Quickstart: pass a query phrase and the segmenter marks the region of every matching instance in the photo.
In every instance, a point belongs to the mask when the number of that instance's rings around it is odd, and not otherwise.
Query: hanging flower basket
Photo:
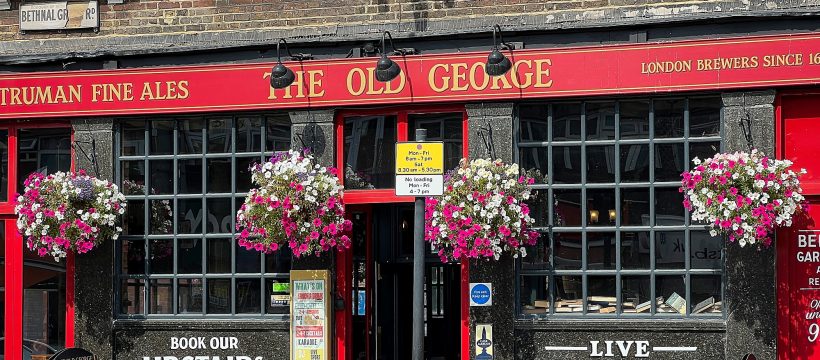
[[[535,221],[529,216],[530,208],[523,202],[530,198],[529,185],[535,182],[534,178],[519,174],[518,164],[505,164],[500,160],[477,159],[468,163],[463,158],[458,168],[445,177],[445,196],[427,198],[425,216],[425,240],[432,244],[443,262],[456,261],[464,257],[469,258],[499,259],[503,253],[509,253],[515,257],[526,256],[525,245],[535,245],[538,236],[537,232],[528,229]]]
[[[350,239],[345,233],[351,229],[351,222],[344,218],[345,207],[342,198],[343,189],[333,168],[326,168],[315,163],[311,155],[292,150],[275,154],[270,161],[252,166],[252,180],[258,187],[250,190],[244,203],[237,213],[238,244],[246,248],[268,253],[275,251],[286,243],[291,249],[296,258],[306,254],[318,254],[336,247],[350,247]]]
[[[18,204],[14,210],[18,216],[17,227],[29,250],[36,252],[40,256],[53,256],[56,262],[71,252],[82,254],[89,251],[107,239],[116,240],[123,229],[117,225],[119,216],[125,213],[125,197],[114,183],[89,176],[83,171],[77,172],[59,172],[46,176],[39,173],[32,173],[24,182],[24,193],[17,198]]]
[[[692,159],[695,167],[692,171],[682,173],[682,186],[680,190],[684,195],[683,206],[692,213],[692,220],[709,224],[711,236],[725,235],[730,242],[736,242],[742,247],[748,244],[766,247],[771,245],[771,234],[777,226],[791,226],[793,215],[804,207],[804,199],[798,176],[807,173],[803,168],[798,173],[791,170],[792,161],[770,159],[755,149],[751,153],[739,152],[717,154],[713,157],[702,161],[698,158]]]

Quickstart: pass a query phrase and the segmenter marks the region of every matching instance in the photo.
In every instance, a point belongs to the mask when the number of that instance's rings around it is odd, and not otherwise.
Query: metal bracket
[[[485,152],[492,160],[496,160],[496,153],[494,145],[493,136],[493,130],[489,120],[485,119],[485,123],[486,127],[478,127],[480,137],[485,148]]]
[[[744,109],[745,113],[743,117],[740,118],[739,122],[745,138],[747,143],[748,151],[752,151],[754,148],[753,138],[752,133],[751,116],[750,112],[746,109]]]
[[[99,177],[99,165],[97,157],[96,140],[92,137],[91,141],[75,141],[73,145],[76,153],[81,153],[86,159],[90,161],[92,168],[95,177]],[[79,146],[79,144],[91,144],[91,152],[90,154],[84,150],[82,146]]]
[[[307,149],[312,152],[316,151],[317,135],[317,127],[318,125],[314,122],[309,122],[305,127],[301,134],[297,134],[297,138],[298,138],[301,144],[303,149]]]

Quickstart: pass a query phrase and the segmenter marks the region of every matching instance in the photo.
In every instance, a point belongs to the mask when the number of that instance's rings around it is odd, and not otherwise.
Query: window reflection
[[[18,160],[17,164],[18,190],[24,190],[23,182],[31,173],[36,172],[43,174],[49,174],[61,171],[69,171],[71,164],[71,128],[58,128],[54,129],[18,129]]]
[[[409,127],[408,139],[415,139],[415,130],[421,128],[427,130],[426,141],[440,141],[444,142],[444,163],[445,171],[456,168],[462,156],[463,142],[463,132],[462,128],[463,120],[463,113],[443,113],[441,114],[410,114],[408,117]]]
[[[345,189],[372,189],[391,188],[395,186],[395,173],[396,116],[359,116],[345,118],[344,131],[344,152],[345,162],[344,177]]]

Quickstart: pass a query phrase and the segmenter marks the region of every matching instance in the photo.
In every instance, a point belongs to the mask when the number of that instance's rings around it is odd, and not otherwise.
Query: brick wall
[[[191,35],[190,42],[203,34],[267,30],[265,41],[279,36],[303,39],[336,41],[380,33],[380,29],[393,27],[398,36],[444,35],[487,30],[493,22],[519,30],[606,26],[688,19],[792,13],[805,14],[820,9],[818,0],[733,0],[713,1],[691,0],[541,0],[319,0],[126,0],[124,4],[108,5],[105,0],[100,0],[101,26],[99,34],[89,30],[62,32],[30,32],[24,35],[18,33],[18,18],[19,0],[12,0],[12,10],[0,11],[0,56],[32,49],[28,40],[53,39],[95,39],[85,47],[116,47],[123,43],[120,36],[186,34]],[[74,42],[79,52],[83,50],[80,43]],[[243,41],[254,42],[252,38],[247,40],[237,39],[237,44]],[[180,42],[184,37],[165,41]],[[62,52],[72,52],[69,47]]]

